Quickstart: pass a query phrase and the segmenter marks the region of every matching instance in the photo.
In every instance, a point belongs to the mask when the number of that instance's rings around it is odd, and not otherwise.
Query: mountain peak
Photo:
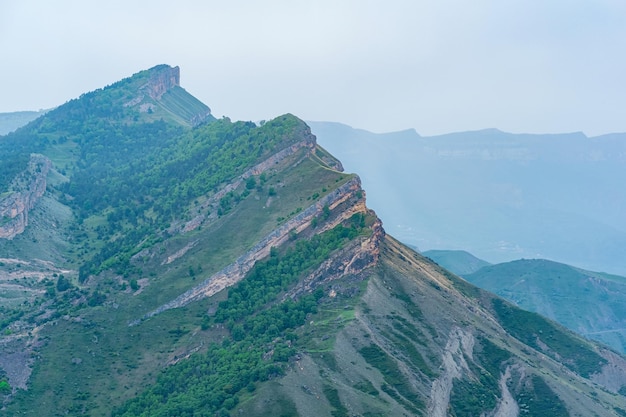
[[[214,120],[209,107],[190,94],[180,86],[180,70],[178,66],[172,67],[164,63],[136,73],[129,77],[108,86],[103,89],[85,94],[79,98],[87,98],[93,108],[100,107],[116,107],[118,112],[128,119],[137,117],[146,121],[153,121],[163,119],[188,127],[193,126],[208,120]]]
[[[177,66],[173,67],[163,64],[154,67],[148,70],[150,74],[149,79],[147,84],[140,89],[153,99],[158,100],[163,96],[163,94],[174,87],[180,87],[180,68]]]

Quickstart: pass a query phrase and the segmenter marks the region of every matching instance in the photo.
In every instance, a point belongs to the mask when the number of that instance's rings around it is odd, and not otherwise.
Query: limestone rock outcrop
[[[9,191],[0,196],[0,238],[8,239],[12,239],[23,232],[28,224],[28,215],[35,205],[45,192],[47,184],[46,178],[52,165],[51,161],[42,155],[32,153],[27,169],[18,175],[14,180]]]
[[[162,97],[162,95],[172,88],[180,85],[180,69],[178,66],[174,67],[164,65],[155,68],[151,71],[149,81],[142,89],[147,95],[153,99],[158,100]]]

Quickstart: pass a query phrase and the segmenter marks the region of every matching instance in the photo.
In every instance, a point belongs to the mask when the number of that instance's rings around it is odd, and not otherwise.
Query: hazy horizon
[[[553,133],[581,131],[590,136],[626,131],[623,114],[626,86],[623,75],[626,69],[626,3],[610,0],[590,2],[484,1],[470,4],[448,0],[439,2],[363,1],[300,3],[281,0],[259,4],[250,1],[224,2],[187,0],[175,4],[163,1],[110,2],[102,3],[64,0],[53,3],[9,0],[0,3],[0,45],[5,64],[0,70],[4,84],[0,112],[46,109],[161,63],[181,66],[181,85],[212,108],[214,115],[243,120],[266,120],[287,112],[307,120],[335,121],[379,133],[415,128],[422,136],[495,127],[511,133]]]

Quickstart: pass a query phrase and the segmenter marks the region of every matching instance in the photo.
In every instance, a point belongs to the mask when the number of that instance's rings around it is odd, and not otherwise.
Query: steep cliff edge
[[[134,98],[124,103],[124,107],[137,108],[140,113],[156,118],[165,116],[185,125],[195,126],[206,121],[214,120],[210,108],[185,91],[180,85],[180,68],[166,65],[157,65],[146,72],[139,80],[144,83],[139,85]]]
[[[311,227],[312,222],[326,210],[335,213],[313,231],[314,235],[329,230],[347,220],[358,213],[375,215],[366,207],[359,177],[355,177],[273,230],[233,263],[211,276],[195,287],[185,292],[175,299],[146,314],[143,318],[149,318],[169,309],[182,307],[191,302],[212,296],[242,280],[258,261],[268,256],[273,248],[281,246],[296,234],[302,232]],[[304,280],[303,284],[295,294],[303,292],[305,288],[312,290],[311,283],[314,277],[323,277],[327,280],[333,276],[337,277],[347,274],[357,274],[367,268],[375,265],[378,258],[378,247],[380,240],[384,235],[381,222],[377,218],[371,236],[360,240],[350,248],[347,263],[343,260],[338,263],[332,258],[318,269],[310,278]],[[139,320],[134,320],[131,325],[139,324]]]
[[[180,69],[178,66],[174,67],[164,65],[156,67],[151,70],[149,79],[146,85],[141,88],[141,91],[145,92],[149,97],[159,101],[166,92],[175,87],[180,87]]]
[[[46,178],[52,165],[51,161],[45,156],[37,154],[32,154],[27,168],[15,178],[11,186],[11,190],[0,196],[0,238],[7,239],[12,239],[19,234],[23,233],[28,224],[28,213],[43,195],[46,189]]]

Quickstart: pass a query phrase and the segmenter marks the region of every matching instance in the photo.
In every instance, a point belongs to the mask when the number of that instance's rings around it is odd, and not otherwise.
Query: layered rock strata
[[[42,197],[45,192],[47,184],[46,178],[52,165],[51,161],[42,155],[32,153],[27,169],[20,174],[15,178],[11,187],[12,190],[6,193],[0,199],[0,238],[9,239],[9,240],[22,233],[28,225],[28,217],[29,211],[33,209],[38,200]]]
[[[316,233],[321,233],[336,226],[356,213],[367,211],[359,178],[355,176],[344,184],[322,198],[277,228],[262,239],[234,262],[211,276],[195,287],[182,294],[173,300],[146,314],[143,319],[149,318],[169,309],[182,307],[194,301],[211,296],[243,279],[252,268],[255,262],[268,256],[272,247],[277,247],[286,242],[293,230],[298,233],[311,226],[311,222],[324,211],[324,206],[332,210],[343,204],[339,213],[324,224],[316,229]],[[338,275],[348,273],[356,273],[373,264],[378,258],[378,242],[385,235],[379,222],[373,228],[373,235],[359,243],[359,249],[350,257],[338,264],[334,261],[326,265],[326,269],[335,269],[342,272]],[[136,320],[129,325],[137,325],[141,320]],[[308,281],[312,280],[311,276]]]

